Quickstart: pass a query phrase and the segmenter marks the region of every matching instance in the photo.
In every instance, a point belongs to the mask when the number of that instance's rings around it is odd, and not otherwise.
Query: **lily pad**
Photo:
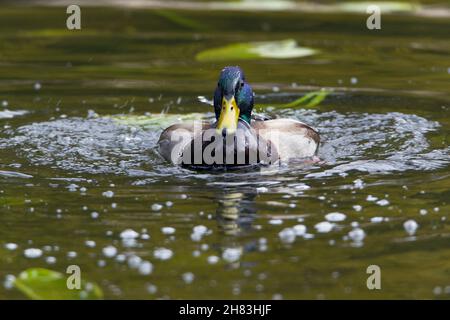
[[[199,61],[208,61],[235,60],[269,59],[287,59],[304,57],[316,54],[318,50],[306,47],[299,47],[294,39],[286,39],[288,40],[276,41],[259,42],[239,43],[231,44],[223,47],[205,50],[197,54],[196,59]]]
[[[14,286],[29,298],[35,300],[74,300],[97,299],[103,299],[103,292],[96,284],[81,280],[81,289],[68,289],[66,281],[69,275],[65,275],[61,273],[47,269],[41,268],[33,268],[23,271],[14,281]]]

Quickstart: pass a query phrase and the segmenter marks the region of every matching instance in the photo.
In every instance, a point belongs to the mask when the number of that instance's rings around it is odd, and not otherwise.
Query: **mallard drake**
[[[316,156],[319,147],[320,137],[317,131],[306,124],[292,119],[255,119],[252,115],[254,104],[254,93],[247,81],[241,68],[236,66],[229,66],[222,70],[215,90],[213,103],[216,121],[212,123],[204,122],[188,122],[171,125],[162,132],[158,142],[160,154],[168,161],[176,164],[188,166],[229,167],[248,165],[271,164],[279,162],[287,162],[295,159],[310,160]]]

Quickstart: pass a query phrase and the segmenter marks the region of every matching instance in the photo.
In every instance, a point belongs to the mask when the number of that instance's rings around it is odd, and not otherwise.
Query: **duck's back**
[[[317,131],[311,127],[299,121],[288,119],[276,119],[263,121],[256,120],[252,122],[252,126],[260,136],[274,145],[278,151],[279,156],[281,161],[288,161],[292,159],[299,159],[312,157],[317,154],[320,142],[320,137]]]

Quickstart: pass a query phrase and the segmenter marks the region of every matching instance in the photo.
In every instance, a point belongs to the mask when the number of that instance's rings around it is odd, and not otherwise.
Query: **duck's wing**
[[[211,124],[207,122],[191,121],[193,122],[188,122],[178,123],[170,126],[164,130],[161,134],[158,142],[159,152],[167,161],[177,164],[181,161],[182,151],[186,145],[190,143],[195,137],[205,130],[211,128]]]
[[[267,141],[269,141],[275,146],[282,161],[288,161],[291,159],[296,159],[312,157],[317,154],[320,142],[320,137],[318,131],[303,122],[290,119],[273,119],[275,120],[259,121],[253,121],[252,126],[257,132],[262,137]]]

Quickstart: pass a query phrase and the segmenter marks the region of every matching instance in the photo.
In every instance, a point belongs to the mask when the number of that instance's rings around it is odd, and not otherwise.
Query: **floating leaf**
[[[205,50],[197,54],[196,59],[199,61],[214,61],[238,59],[238,60],[253,59],[262,59],[266,58],[275,59],[284,59],[306,57],[317,53],[318,51],[314,49],[305,47],[299,47],[296,41],[291,39],[279,41],[240,43],[231,44],[223,47]]]
[[[96,299],[103,299],[103,291],[95,284],[81,280],[81,289],[68,289],[66,281],[68,276],[58,272],[42,268],[32,268],[24,271],[14,280],[14,286],[20,291],[28,297],[35,300],[73,300]]]
[[[321,90],[319,91],[311,92],[305,95],[294,101],[287,104],[281,105],[278,107],[287,108],[294,108],[298,107],[307,108],[311,108],[316,106],[320,104],[326,97],[328,95],[332,92],[328,90]]]
[[[204,118],[206,114],[198,113],[192,113],[188,114],[162,114],[140,115],[131,115],[109,116],[109,118],[113,119],[116,123],[125,125],[130,126],[135,126],[142,127],[148,129],[158,129],[165,128],[175,123],[184,122],[182,121],[200,120]]]

